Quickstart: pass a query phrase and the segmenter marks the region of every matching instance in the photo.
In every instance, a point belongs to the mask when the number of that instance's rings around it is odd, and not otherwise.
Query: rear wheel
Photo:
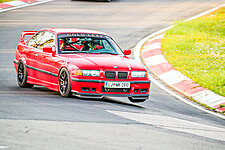
[[[26,67],[22,61],[19,61],[17,71],[17,79],[18,85],[22,88],[31,88],[35,85],[27,83],[27,72]]]
[[[144,99],[135,99],[131,97],[128,97],[128,99],[132,102],[136,103],[141,102],[143,102],[147,99],[142,98]]]
[[[59,89],[60,95],[64,97],[68,97],[71,96],[71,89],[70,76],[69,72],[66,68],[62,68],[59,74]]]

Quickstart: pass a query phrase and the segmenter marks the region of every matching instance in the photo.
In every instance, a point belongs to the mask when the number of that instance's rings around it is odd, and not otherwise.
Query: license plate
[[[130,88],[130,82],[116,82],[106,81],[104,87],[107,88]]]

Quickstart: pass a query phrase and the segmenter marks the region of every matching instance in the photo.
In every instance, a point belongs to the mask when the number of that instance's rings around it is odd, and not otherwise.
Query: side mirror
[[[131,54],[131,50],[130,49],[126,49],[125,51],[124,49],[124,55],[130,55]]]
[[[54,54],[55,52],[52,47],[48,46],[44,46],[43,48],[43,52],[51,53]]]

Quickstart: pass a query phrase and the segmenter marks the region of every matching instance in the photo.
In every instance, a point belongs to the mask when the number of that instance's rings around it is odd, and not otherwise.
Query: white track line
[[[8,149],[10,147],[6,146],[0,146],[0,149]]]
[[[212,111],[207,110],[201,106],[195,104],[189,100],[186,99],[172,91],[168,89],[159,82],[156,80],[149,74],[149,78],[153,83],[166,92],[171,95],[175,97],[181,101],[193,107],[208,113],[216,116],[220,118],[225,119],[225,116],[218,113],[216,113]],[[145,42],[151,38],[152,38],[157,35],[164,32],[169,29],[173,27],[173,25],[170,26],[165,28],[164,28],[156,32],[151,34],[140,41],[136,46],[134,50],[134,59],[139,62],[142,63],[141,59],[140,58],[140,51],[142,47],[142,46]],[[200,14],[190,18],[185,21],[189,21],[205,15],[216,10],[225,6],[225,4],[223,4],[215,8],[209,10]]]
[[[194,122],[182,119],[170,117],[168,116],[162,116],[149,114],[135,113],[131,112],[111,111],[108,110],[106,111],[116,115],[132,120],[139,122],[157,127],[171,130],[175,131],[182,132],[199,136],[213,139],[223,141],[225,141],[225,130],[223,126],[220,126],[211,124],[204,124],[196,122]]]
[[[40,1],[35,3],[22,5],[21,6],[11,7],[13,8],[0,9],[0,13],[3,12],[5,12],[11,10],[22,8],[24,7],[36,5],[44,3],[54,1],[52,0],[43,0],[45,1]]]

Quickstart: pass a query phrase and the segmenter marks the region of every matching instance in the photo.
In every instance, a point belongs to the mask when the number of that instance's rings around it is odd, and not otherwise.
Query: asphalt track
[[[22,89],[17,86],[15,69],[12,62],[15,56],[15,51],[16,47],[19,42],[20,33],[25,30],[36,30],[47,27],[63,27],[81,28],[99,30],[107,33],[113,36],[114,38],[123,49],[132,48],[136,45],[139,40],[156,31],[172,24],[174,20],[185,19],[217,6],[224,3],[224,0],[115,0],[109,3],[89,1],[79,1],[59,0],[43,4],[5,12],[0,14],[0,106],[0,148],[11,149],[104,149],[182,149],[223,149],[225,145],[225,132],[223,129],[225,125],[225,121],[221,119],[194,108],[184,103],[169,95],[154,85],[152,85],[151,92],[151,98],[143,103],[135,104],[130,102],[125,98],[106,98],[101,100],[70,98],[61,98],[58,93],[51,91],[43,87],[37,86],[31,89]]]

